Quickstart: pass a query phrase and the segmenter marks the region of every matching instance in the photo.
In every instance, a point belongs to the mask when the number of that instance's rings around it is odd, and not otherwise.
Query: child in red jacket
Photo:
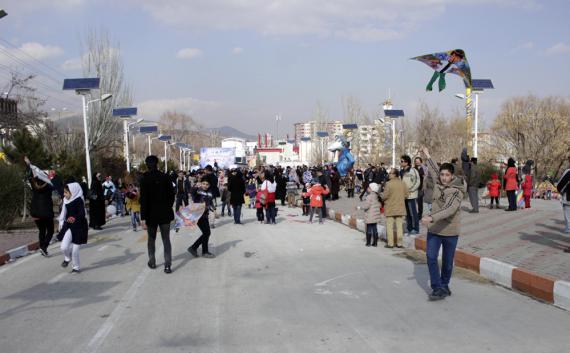
[[[315,181],[311,184],[313,185],[307,192],[302,195],[305,197],[310,197],[310,204],[311,208],[310,212],[309,223],[312,223],[312,221],[315,210],[317,210],[319,218],[319,223],[323,225],[323,212],[322,208],[323,204],[323,196],[328,194],[329,192],[328,188],[323,188],[318,181]]]
[[[264,205],[262,202],[262,197],[263,191],[261,191],[258,187],[255,197],[255,205],[257,218],[260,223],[263,224],[264,220]]]
[[[532,193],[533,187],[532,176],[530,175],[525,175],[525,179],[521,185],[523,191],[523,195],[525,203],[525,208],[530,208],[530,200]]]
[[[487,183],[487,188],[491,199],[490,208],[491,210],[493,207],[493,201],[497,202],[496,203],[496,207],[498,210],[499,206],[499,199],[500,195],[501,183],[498,179],[498,175],[494,172],[491,176],[491,180]]]

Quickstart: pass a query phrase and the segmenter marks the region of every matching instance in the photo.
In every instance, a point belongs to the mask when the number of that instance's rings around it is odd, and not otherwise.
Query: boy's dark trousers
[[[377,246],[378,238],[377,223],[373,223],[369,224],[366,224],[366,245],[369,246],[367,245]]]
[[[257,220],[260,222],[263,222],[264,220],[264,212],[263,207],[261,207],[256,209]]]
[[[302,208],[303,210],[303,216],[309,215],[310,206],[307,204],[303,204]]]
[[[310,214],[309,222],[312,222],[313,217],[315,210],[316,210],[319,217],[319,222],[322,223],[323,221],[323,209],[320,207],[311,207]]]
[[[204,215],[198,220],[197,225],[200,230],[201,230],[202,234],[195,242],[191,247],[192,249],[197,250],[202,245],[202,254],[209,253],[208,248],[208,244],[211,233],[210,228],[208,217],[207,215]]]

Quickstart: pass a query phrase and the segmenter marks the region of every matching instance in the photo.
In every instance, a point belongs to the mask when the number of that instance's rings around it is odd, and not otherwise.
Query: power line
[[[47,68],[61,77],[65,79],[66,75],[62,73],[62,72],[47,64],[35,58],[31,55],[20,49],[15,45],[4,39],[0,37],[0,42],[2,42],[10,46],[19,52],[25,55],[34,61]]]
[[[7,49],[0,47],[0,54],[4,53],[3,54],[14,62],[15,62],[28,68],[32,72],[36,73],[40,73],[47,78],[48,78],[56,83],[60,83],[62,79],[59,79],[55,78],[41,69],[40,69],[16,56],[8,51]]]

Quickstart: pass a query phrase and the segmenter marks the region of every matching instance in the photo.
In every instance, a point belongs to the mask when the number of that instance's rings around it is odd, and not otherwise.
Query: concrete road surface
[[[459,273],[450,284],[454,295],[439,302],[427,301],[428,278],[426,264],[411,261],[398,252],[382,248],[365,248],[362,234],[337,223],[307,224],[299,212],[281,207],[277,226],[254,223],[255,211],[244,209],[245,225],[234,225],[232,218],[219,219],[211,240],[216,259],[194,258],[185,250],[198,234],[188,228],[173,236],[173,274],[162,273],[162,253],[158,258],[159,267],[155,270],[147,269],[146,238],[143,232],[132,233],[126,219],[117,220],[102,231],[92,233],[90,243],[81,249],[82,274],[76,275],[60,267],[62,257],[55,244],[48,259],[36,254],[0,268],[0,349],[1,353],[148,352],[245,352],[352,352],[440,352],[561,353],[570,351],[570,313],[480,280],[469,279]]]

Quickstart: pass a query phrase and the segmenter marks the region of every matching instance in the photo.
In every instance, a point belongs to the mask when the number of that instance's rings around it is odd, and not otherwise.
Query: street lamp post
[[[473,92],[475,96],[474,110],[474,114],[473,129],[471,132],[472,136],[473,157],[477,158],[478,154],[478,116],[479,114],[478,109],[479,95],[483,93],[485,89],[494,89],[493,82],[489,79],[472,79],[472,86],[469,92]],[[455,96],[460,99],[464,99],[468,100],[470,95],[456,94]],[[468,112],[467,117],[467,123],[470,129],[470,115]],[[466,105],[470,105],[469,101]]]
[[[276,142],[280,141],[279,140],[279,121],[283,119],[282,118],[279,114],[277,115],[276,116]]]
[[[386,123],[385,120],[380,118],[379,119],[382,123],[391,125],[392,131],[392,168],[395,168],[396,164],[396,132],[395,127],[396,123],[395,119],[400,117],[404,117],[404,111],[402,110],[384,109],[385,118],[391,118],[392,120]],[[389,106],[384,106],[387,107]]]
[[[120,117],[123,121],[124,145],[124,150],[125,158],[126,162],[127,172],[130,173],[130,166],[129,145],[129,130],[130,126],[140,123],[144,119],[139,119],[133,123],[129,123],[129,119],[133,116],[137,115],[137,107],[131,107],[129,108],[117,108],[113,109],[113,116]]]

